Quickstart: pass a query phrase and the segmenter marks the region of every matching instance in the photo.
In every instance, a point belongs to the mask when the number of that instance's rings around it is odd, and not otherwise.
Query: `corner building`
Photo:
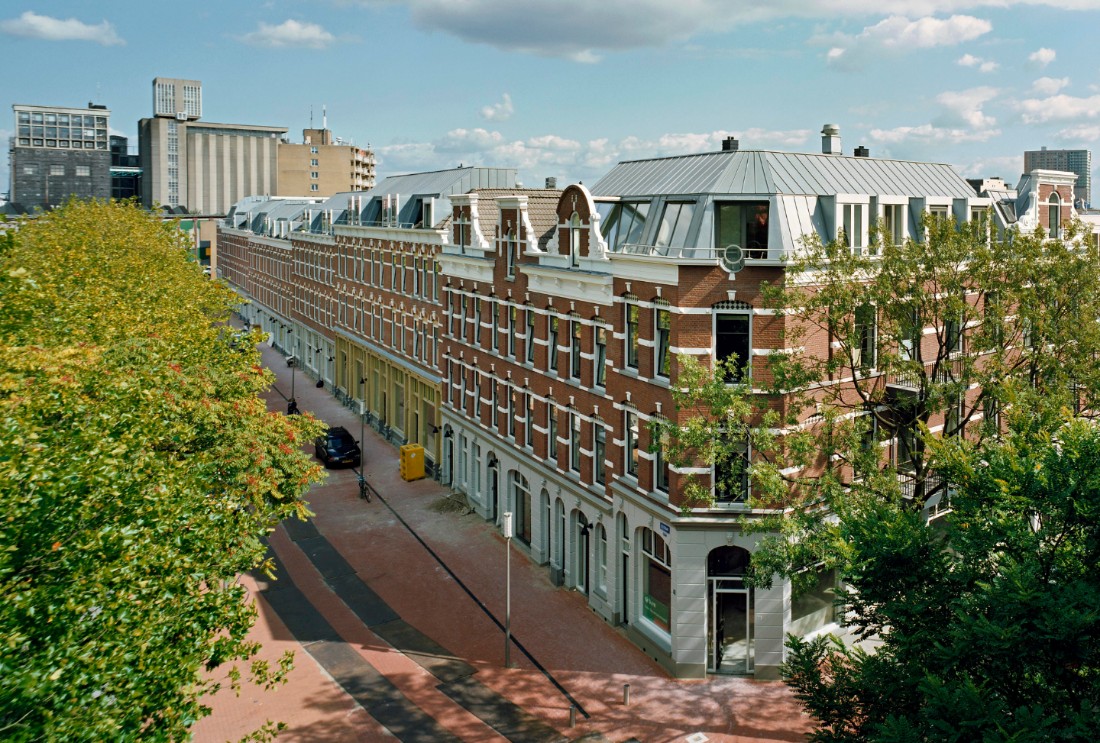
[[[560,586],[581,592],[594,610],[679,678],[725,672],[777,678],[787,633],[803,636],[840,629],[831,604],[836,575],[820,570],[816,589],[792,601],[789,583],[753,591],[742,578],[761,535],[742,531],[741,522],[776,513],[752,508],[748,478],[713,490],[713,505],[685,510],[680,492],[684,477],[726,482],[708,467],[673,468],[652,444],[648,422],[678,415],[672,401],[678,354],[713,362],[736,355],[743,382],[759,395],[770,386],[767,357],[782,345],[786,322],[761,302],[761,284],[783,279],[805,236],[844,240],[854,252],[870,246],[872,226],[879,223],[892,240],[923,239],[923,215],[1044,228],[1055,238],[1072,214],[1072,174],[1036,171],[1014,190],[999,182],[976,190],[947,165],[841,155],[838,132],[826,126],[820,154],[740,151],[731,140],[721,152],[620,163],[591,188],[576,183],[562,190],[516,188],[514,170],[467,168],[386,178],[374,191],[337,194],[328,200],[251,198],[237,203],[222,228],[219,272],[249,301],[240,312],[380,432],[395,444],[422,443],[432,476],[465,495],[479,514],[496,525],[513,512],[517,544]],[[881,443],[884,458],[902,462],[904,431]],[[828,355],[831,339],[820,333],[805,337],[806,353]],[[946,329],[924,328],[926,343]],[[934,431],[946,425],[942,415],[928,424]]]
[[[792,602],[789,583],[777,582],[770,590],[752,590],[741,579],[760,535],[742,533],[738,520],[765,515],[748,506],[749,483],[714,493],[715,506],[682,512],[679,481],[690,474],[714,477],[709,469],[676,470],[651,449],[649,421],[677,415],[670,392],[678,353],[715,361],[736,353],[746,381],[759,391],[767,387],[766,355],[780,346],[784,321],[761,304],[760,284],[782,278],[787,260],[800,250],[800,238],[812,232],[829,241],[842,233],[855,249],[869,244],[871,225],[885,219],[896,240],[919,234],[921,213],[932,211],[967,221],[990,207],[950,166],[843,156],[835,132],[827,130],[821,155],[728,150],[715,153],[621,163],[591,188],[573,184],[563,191],[554,209],[549,235],[542,234],[541,211],[529,197],[473,193],[452,199],[452,218],[439,260],[445,278],[444,311],[442,480],[465,493],[482,516],[498,524],[504,511],[513,511],[517,541],[556,583],[585,594],[591,608],[679,678],[726,672],[777,678],[787,632],[802,636],[837,629],[830,592],[836,576],[820,574],[818,589]],[[740,245],[743,267],[732,271],[721,261],[726,245]],[[811,339],[826,353],[828,339]]]

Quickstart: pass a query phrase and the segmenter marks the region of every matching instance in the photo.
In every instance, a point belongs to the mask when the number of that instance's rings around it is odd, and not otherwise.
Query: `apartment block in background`
[[[88,108],[75,108],[13,104],[15,134],[10,141],[11,187],[10,200],[29,210],[47,209],[60,204],[70,197],[107,199],[111,197],[111,156],[108,139],[110,111],[104,106],[89,103]]]
[[[337,137],[328,128],[316,129],[303,129],[303,143],[280,142],[278,149],[278,194],[328,197],[342,192],[371,190],[375,183],[375,158],[372,150],[358,147]]]

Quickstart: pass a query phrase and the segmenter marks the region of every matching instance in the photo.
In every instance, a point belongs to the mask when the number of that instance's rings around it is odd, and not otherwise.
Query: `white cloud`
[[[271,25],[260,21],[258,29],[238,37],[243,42],[255,46],[275,48],[302,47],[324,49],[336,41],[335,36],[317,24],[289,19],[278,25]]]
[[[1085,98],[1060,94],[1040,99],[1036,98],[1017,101],[1015,107],[1021,112],[1023,123],[1032,124],[1059,121],[1080,121],[1100,118],[1100,94]]]
[[[769,0],[683,0],[677,3],[666,0],[558,0],[538,3],[501,0],[343,0],[366,6],[406,6],[414,23],[425,30],[442,32],[468,42],[488,45],[495,48],[586,62],[598,61],[601,53],[630,49],[649,48],[681,42],[708,33],[723,32],[753,23],[770,22],[788,18],[820,20],[828,22],[895,16],[921,18],[905,33],[915,42],[932,45],[942,32],[949,37],[961,29],[960,21],[941,20],[930,17],[1021,5],[1041,5],[1071,10],[1096,10],[1096,0]]]
[[[565,181],[583,180],[591,181],[603,175],[611,165],[621,160],[719,151],[723,140],[731,135],[739,138],[744,149],[789,149],[803,147],[812,134],[810,130],[775,131],[751,128],[738,133],[723,131],[700,133],[667,133],[654,138],[629,136],[617,141],[602,138],[583,142],[553,134],[549,134],[521,139],[509,139],[499,132],[480,128],[452,130],[431,143],[402,143],[376,148],[380,166],[391,172],[406,172],[453,167],[460,163],[517,168],[529,177],[537,177],[539,184],[544,176],[555,175]]]
[[[865,27],[859,34],[853,36],[840,34],[832,38],[832,46],[826,56],[827,63],[840,69],[859,69],[886,53],[903,53],[911,50],[956,45],[977,38],[992,31],[992,24],[986,20],[966,15],[953,15],[945,19],[926,17],[911,20],[905,16],[893,15],[874,25]]]
[[[1054,50],[1044,47],[1032,53],[1028,57],[1029,61],[1040,67],[1045,67],[1055,60],[1056,56],[1056,52]]]
[[[98,24],[87,24],[74,18],[60,19],[27,11],[15,19],[11,19],[0,22],[0,31],[10,35],[52,41],[63,41],[72,40],[91,41],[105,46],[126,44],[124,40],[118,36],[112,24],[105,20]]]
[[[1000,65],[996,62],[978,57],[967,53],[957,60],[958,65],[966,67],[976,67],[981,73],[989,73],[998,69]]]
[[[511,117],[514,112],[513,104],[509,93],[503,93],[501,102],[483,107],[480,112],[481,117],[490,121],[501,121],[506,120]]]
[[[932,122],[940,127],[965,126],[975,129],[993,127],[996,123],[996,119],[983,113],[982,107],[998,95],[998,90],[991,87],[979,87],[961,91],[950,91],[940,94],[936,100],[944,108],[944,112]]]
[[[984,129],[976,131],[962,128],[941,127],[928,123],[915,126],[901,126],[888,129],[872,129],[869,136],[875,141],[887,144],[896,144],[906,142],[938,143],[947,142],[983,142],[1000,135],[1000,130],[993,128]]]
[[[1032,85],[1032,90],[1037,94],[1046,96],[1050,96],[1056,94],[1070,82],[1068,77],[1064,78],[1041,77],[1035,80]]]
[[[1079,125],[1066,128],[1059,131],[1054,136],[1064,142],[1072,142],[1085,143],[1100,140],[1100,124],[1096,125]]]
[[[1015,185],[1022,173],[1023,159],[1022,154],[1005,156],[981,157],[957,164],[957,168],[964,177],[977,178],[1000,177],[1011,187]]]

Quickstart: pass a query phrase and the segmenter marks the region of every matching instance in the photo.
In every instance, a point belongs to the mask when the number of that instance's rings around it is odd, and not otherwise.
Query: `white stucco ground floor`
[[[742,576],[761,535],[742,533],[736,519],[741,514],[716,512],[703,517],[686,517],[658,501],[615,483],[609,499],[604,487],[591,487],[526,448],[517,448],[487,429],[444,409],[440,480],[466,495],[473,509],[500,528],[504,512],[512,512],[516,544],[536,563],[545,565],[554,584],[585,594],[591,609],[613,625],[620,626],[631,640],[678,678],[699,678],[715,672],[775,679],[785,658],[785,639],[788,634],[803,636],[836,630],[833,607],[834,574],[817,575],[817,587],[793,601],[789,582],[777,580],[767,589],[748,587]]]

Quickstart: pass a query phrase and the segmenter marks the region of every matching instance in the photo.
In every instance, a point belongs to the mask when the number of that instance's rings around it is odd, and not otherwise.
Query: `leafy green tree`
[[[959,489],[952,499],[954,510],[940,528],[931,528],[901,499],[857,492],[840,517],[838,531],[850,548],[846,579],[850,587],[840,592],[841,605],[857,635],[882,641],[872,653],[846,646],[833,638],[787,639],[791,655],[783,669],[786,680],[821,727],[810,736],[814,743],[952,741],[1017,742],[1092,741],[1100,727],[1100,577],[1094,569],[1100,556],[1100,431],[1080,417],[1063,424],[1052,437],[1048,426],[1021,412],[1005,441],[931,443],[941,470]]]
[[[322,474],[300,447],[320,426],[314,419],[269,413],[258,394],[273,382],[255,350],[256,337],[238,338],[226,322],[237,300],[227,288],[204,279],[198,265],[189,261],[187,240],[177,228],[128,205],[75,202],[21,226],[0,252],[0,622],[0,737],[9,740],[180,740],[207,711],[202,698],[220,688],[214,670],[235,685],[242,676],[273,683],[287,669],[254,664],[242,672],[235,664],[251,660],[258,648],[245,638],[256,614],[236,576],[265,564],[264,538],[282,518],[308,515],[303,496]]]

